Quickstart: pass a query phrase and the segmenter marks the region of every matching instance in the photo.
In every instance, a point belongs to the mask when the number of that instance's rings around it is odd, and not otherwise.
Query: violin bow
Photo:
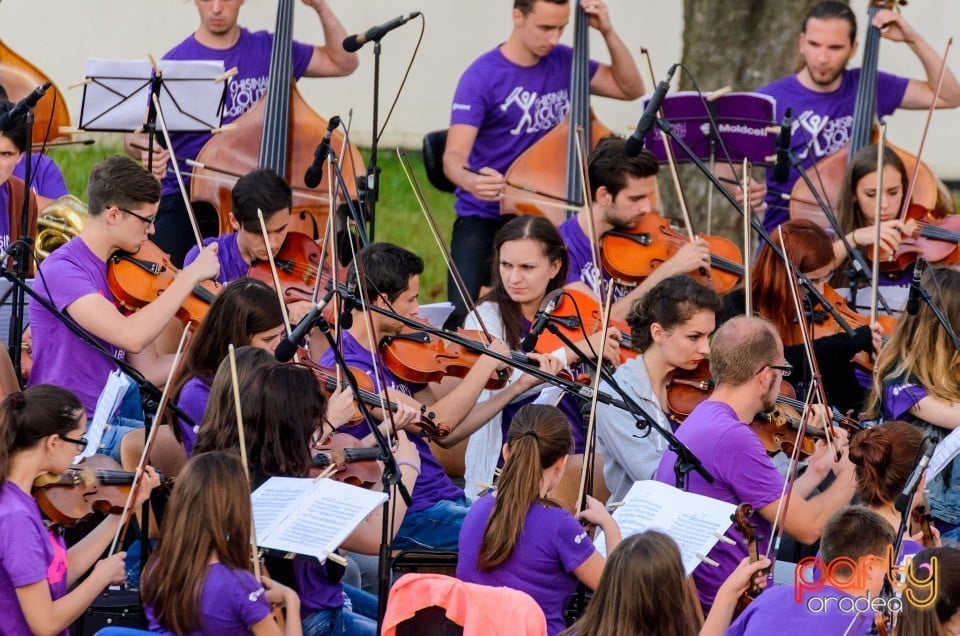
[[[157,116],[157,121],[160,125],[161,130],[170,156],[170,163],[174,171],[180,192],[182,197],[190,220],[191,228],[199,250],[203,251],[203,246],[198,224],[192,206],[188,192],[187,192],[174,150],[160,105],[159,101],[156,95],[151,96]]]
[[[189,324],[184,329],[172,362],[150,432],[144,443],[144,447],[133,476],[132,484],[122,511],[120,522],[110,547],[108,554],[114,554],[121,538],[125,534],[130,518],[130,509],[144,469],[149,460],[149,455],[169,399],[169,392],[173,379],[179,370],[183,350],[190,331]]]
[[[697,238],[694,233],[685,195],[680,179],[676,161],[671,144],[671,140],[662,129],[660,132],[668,162],[671,176],[675,189],[688,236],[691,242]],[[656,85],[656,77],[653,69],[652,60],[648,49],[642,47],[641,54],[646,58],[653,85]],[[662,106],[658,111],[657,116],[663,118]]]
[[[879,138],[877,146],[877,166],[876,201],[874,227],[874,240],[871,279],[870,324],[877,323],[877,310],[879,289],[881,233],[881,226],[882,202],[885,195],[884,190],[884,157],[886,137],[886,122],[881,120]]]
[[[593,198],[591,194],[592,189],[589,182],[587,161],[584,157],[585,135],[583,130],[578,128],[578,133],[575,138],[577,155],[581,174],[580,182],[583,190],[582,194],[584,203],[582,210],[585,210],[588,231],[587,231],[591,252],[591,256],[596,274],[595,285],[593,292],[597,295],[598,299],[603,297],[604,272],[599,252],[600,241],[593,213]]]
[[[278,274],[274,257],[270,246],[268,234],[262,210],[258,207],[257,214],[261,233],[268,259],[270,270],[274,284],[274,288],[277,295],[286,332],[288,334],[292,333],[291,325],[286,305],[284,301],[282,289]],[[295,352],[293,358],[295,362],[299,362],[299,356]]]
[[[949,37],[938,74],[937,86],[930,104],[919,146],[916,155],[916,159],[906,192],[901,203],[901,208],[899,217],[902,222],[906,221],[908,211],[918,177],[921,163],[921,158],[932,119],[941,91],[947,65],[948,54],[953,43],[953,38]]]
[[[191,175],[191,179],[196,179],[212,181],[226,185],[234,185],[243,175],[221,167],[211,165],[192,159],[183,158],[181,161],[188,166],[201,170],[205,170],[216,174],[195,173]],[[291,190],[297,197],[307,199],[321,203],[325,203],[328,201],[313,191],[293,185],[291,185]],[[130,147],[140,150],[146,150],[146,148],[137,144],[130,144]]]
[[[750,254],[751,242],[751,226],[752,212],[750,205],[749,197],[745,195],[743,206],[744,212],[743,216],[744,264],[745,315],[752,316],[752,302],[751,271],[752,267]],[[749,176],[749,163],[745,156],[743,160],[742,187],[744,193],[748,192]]]

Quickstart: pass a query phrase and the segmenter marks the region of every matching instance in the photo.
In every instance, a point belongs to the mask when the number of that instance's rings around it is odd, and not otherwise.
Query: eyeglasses
[[[121,211],[129,214],[146,224],[148,226],[155,226],[156,220],[156,215],[149,217],[145,217],[132,211],[128,209],[117,207],[117,209]]]
[[[78,452],[82,453],[86,448],[88,444],[88,440],[84,437],[77,439],[69,437],[65,435],[58,435],[63,441],[72,443],[76,444],[78,448]]]
[[[769,368],[774,369],[780,371],[783,378],[789,377],[792,372],[793,366],[786,362],[782,365],[766,365],[765,368]]]

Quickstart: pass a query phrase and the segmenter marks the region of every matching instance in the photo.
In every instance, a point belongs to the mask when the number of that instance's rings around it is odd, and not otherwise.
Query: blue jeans
[[[453,501],[443,500],[424,510],[417,512],[407,512],[392,544],[393,550],[415,550],[424,549],[457,551],[458,547],[458,539],[463,520],[469,508],[469,504],[465,496]]]
[[[302,628],[304,636],[376,636],[377,632],[376,621],[365,617],[351,611],[346,606],[335,609],[318,610],[302,621]]]
[[[135,384],[131,383],[116,412],[104,430],[97,453],[107,455],[120,464],[120,442],[124,435],[136,429],[144,426],[144,415],[138,388]]]

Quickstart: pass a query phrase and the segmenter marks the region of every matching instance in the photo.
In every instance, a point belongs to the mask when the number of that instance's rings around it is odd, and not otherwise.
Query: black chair
[[[396,636],[463,636],[464,628],[446,617],[444,607],[432,606],[416,612],[413,617],[397,625]]]
[[[447,136],[447,130],[440,130],[428,133],[424,136],[422,150],[426,174],[431,184],[440,191],[453,193],[457,187],[445,176],[443,169],[443,157]]]

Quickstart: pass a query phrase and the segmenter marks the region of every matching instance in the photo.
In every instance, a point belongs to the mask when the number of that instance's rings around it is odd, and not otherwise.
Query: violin
[[[691,241],[688,237],[672,228],[668,219],[652,211],[643,215],[635,227],[629,230],[609,230],[600,239],[600,254],[602,266],[613,277],[622,280],[636,282],[643,280]],[[709,271],[704,269],[690,274],[696,279],[719,293],[727,292],[738,284],[744,273],[742,253],[732,241],[719,236],[703,235],[702,239],[708,243],[711,255],[711,267]]]
[[[920,255],[932,264],[938,266],[952,266],[960,262],[960,215],[951,215],[941,218],[933,216],[929,210],[912,203],[908,209],[907,218],[916,220],[920,229],[914,236],[904,235],[896,251],[892,254],[882,249],[880,255],[880,270],[886,272],[901,272],[913,266]],[[872,257],[874,251],[870,248],[865,255],[868,259]]]
[[[924,548],[929,548],[936,547],[936,539],[932,531],[932,516],[929,512],[925,504],[917,504],[911,511],[911,520],[915,528],[919,528],[922,535],[921,542]]]
[[[568,339],[575,342],[585,339],[602,328],[602,314],[599,300],[588,292],[577,288],[565,287],[558,306],[551,312],[553,326]],[[621,331],[620,350],[620,362],[622,363],[639,355],[632,342],[631,330],[627,324],[613,319],[609,324]],[[551,331],[546,331],[538,337],[535,352],[548,354],[566,345],[559,336]]]
[[[345,433],[335,433],[318,448],[316,454],[312,457],[314,469],[310,471],[310,476],[315,477],[315,473],[323,472],[332,466],[336,469],[329,475],[332,479],[356,486],[369,488],[378,483],[382,477],[383,465],[378,461],[380,449],[375,447],[365,448],[357,438]]]
[[[730,517],[741,534],[744,542],[747,546],[750,563],[756,563],[759,559],[759,541],[763,540],[763,537],[758,537],[755,530],[757,525],[751,521],[754,514],[754,508],[749,503],[741,503]],[[764,589],[753,580],[738,600],[733,615],[734,619],[741,614],[751,602],[761,594]]]
[[[62,475],[40,475],[33,484],[33,494],[41,510],[53,523],[63,526],[71,526],[90,517],[96,512],[107,514],[118,514],[123,511],[136,473],[132,471],[124,471],[118,463],[106,455],[96,454],[83,460],[80,464],[72,466]],[[161,484],[171,484],[173,479],[161,477]]]
[[[847,333],[851,331],[870,324],[868,316],[856,312],[841,295],[835,289],[828,285],[824,285],[823,296],[840,317],[840,321],[829,311],[813,313],[813,338],[816,339],[841,333]],[[893,333],[898,321],[896,317],[878,313],[877,321],[887,334]],[[873,367],[871,356],[868,352],[860,351],[852,359],[856,365],[865,370],[872,371]],[[785,341],[783,345],[799,344]]]
[[[122,307],[131,312],[143,307],[153,301],[171,285],[179,271],[171,262],[169,256],[151,241],[146,241],[135,254],[118,252],[111,257],[107,265],[107,279],[110,290]],[[183,325],[199,324],[207,313],[211,304],[221,288],[218,283],[208,280],[194,287],[192,293],[186,297],[176,315]]]
[[[318,274],[320,275],[320,289],[324,289],[326,285],[331,279],[330,266],[326,263],[321,263],[321,250],[315,241],[305,234],[291,231],[287,235],[279,251],[274,258],[283,298],[286,304],[298,301],[314,302],[313,296]],[[268,259],[252,263],[247,275],[274,287],[274,281]]]
[[[391,392],[392,400],[382,399],[380,394],[375,392],[373,383],[368,374],[359,369],[349,368],[356,379],[360,390],[359,394],[364,404],[374,408],[381,408],[384,403],[389,410],[395,413],[398,409],[398,403],[406,404],[419,410],[421,414],[419,425],[424,436],[430,439],[446,437],[450,432],[450,428],[444,423],[437,422],[435,413],[431,411],[411,397],[398,391]],[[338,389],[348,389],[350,385],[345,381],[339,380],[334,369],[322,366],[313,361],[310,357],[301,352],[300,364],[312,369],[320,384],[321,388],[327,397]],[[364,418],[359,408],[355,407],[350,423],[355,424],[362,422]]]

